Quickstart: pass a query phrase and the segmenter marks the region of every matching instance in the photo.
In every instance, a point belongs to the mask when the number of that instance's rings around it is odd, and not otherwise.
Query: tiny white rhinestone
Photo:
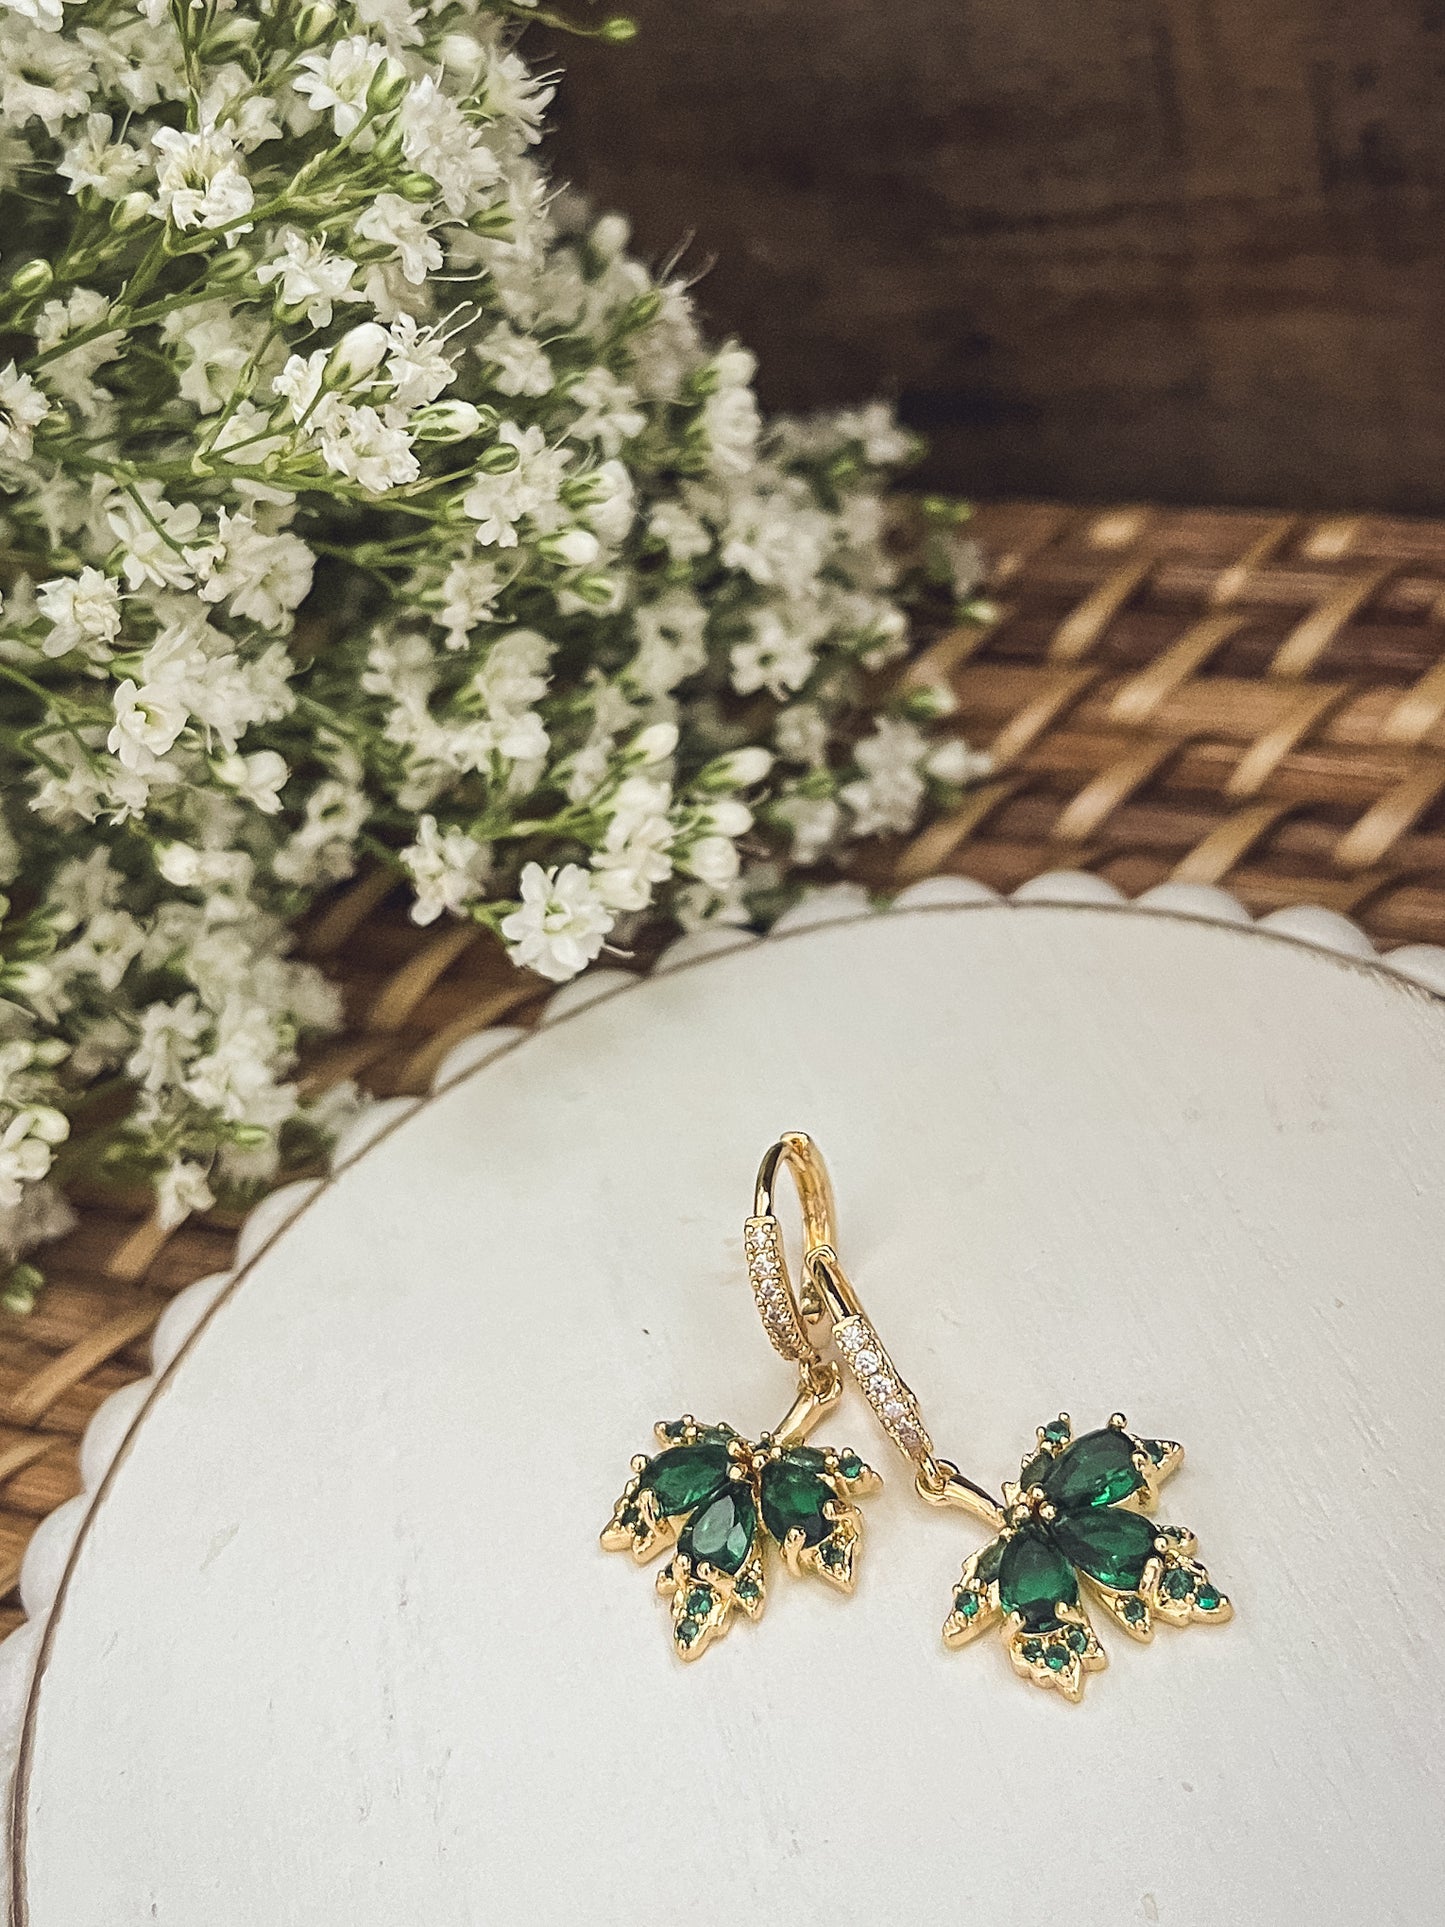
[[[896,1424],[906,1417],[906,1408],[896,1399],[886,1399],[883,1405],[882,1410],[884,1418],[891,1423]]]
[[[867,1389],[871,1397],[882,1400],[890,1399],[896,1390],[895,1382],[885,1374],[870,1378]]]
[[[854,1362],[857,1369],[866,1374],[876,1373],[882,1362],[878,1354],[874,1351],[867,1349],[858,1351]]]

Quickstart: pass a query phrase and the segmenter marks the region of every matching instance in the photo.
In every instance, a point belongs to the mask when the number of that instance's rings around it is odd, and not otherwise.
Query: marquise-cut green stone
[[[1116,1503],[1141,1487],[1144,1479],[1133,1461],[1133,1445],[1127,1436],[1115,1428],[1104,1428],[1077,1439],[1057,1459],[1042,1482],[1047,1496],[1063,1512],[1107,1506]]]
[[[1000,1602],[1006,1612],[1020,1614],[1024,1624],[1032,1629],[1055,1622],[1057,1605],[1077,1602],[1077,1581],[1070,1565],[1039,1528],[1024,1526],[1008,1540],[1001,1557],[998,1579]]]
[[[1001,1537],[991,1542],[979,1553],[975,1562],[972,1577],[974,1583],[981,1587],[989,1584],[997,1577],[1003,1554],[1008,1541]]]
[[[1059,1517],[1049,1528],[1053,1542],[1071,1563],[1104,1585],[1117,1590],[1137,1589],[1154,1548],[1155,1530],[1150,1521],[1136,1513],[1107,1509],[1091,1509]]]
[[[652,1460],[642,1475],[642,1483],[655,1493],[659,1511],[664,1515],[673,1515],[691,1510],[726,1483],[731,1462],[725,1445],[715,1441],[666,1449]]]
[[[1026,1493],[1034,1487],[1042,1485],[1056,1462],[1054,1455],[1046,1451],[1041,1451],[1022,1465],[1019,1482],[1021,1491]]]
[[[801,1530],[805,1545],[815,1545],[825,1539],[832,1529],[832,1522],[825,1516],[824,1507],[834,1496],[815,1468],[794,1462],[797,1455],[788,1454],[766,1465],[761,1476],[762,1516],[768,1532],[782,1545],[792,1531]]]
[[[731,1575],[740,1570],[750,1554],[757,1527],[757,1514],[751,1492],[744,1480],[730,1482],[695,1513],[678,1539],[678,1551],[687,1555],[694,1565],[706,1563]]]
[[[1188,1599],[1194,1592],[1194,1576],[1186,1569],[1181,1567],[1173,1567],[1164,1576],[1161,1589],[1169,1598],[1178,1601]]]
[[[792,1447],[783,1451],[779,1462],[785,1464],[817,1473],[823,1471],[826,1465],[826,1454],[821,1450],[805,1447]]]

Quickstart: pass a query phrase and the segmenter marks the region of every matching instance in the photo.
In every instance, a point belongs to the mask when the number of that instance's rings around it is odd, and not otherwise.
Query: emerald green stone
[[[761,1475],[761,1499],[763,1520],[769,1532],[779,1544],[783,1544],[791,1531],[802,1531],[804,1544],[815,1545],[827,1538],[833,1522],[825,1516],[824,1507],[834,1496],[816,1468],[795,1462],[795,1454],[785,1454],[781,1459],[768,1462]]]
[[[1077,1654],[1083,1654],[1088,1648],[1088,1635],[1082,1627],[1076,1626],[1070,1626],[1065,1632],[1065,1640],[1070,1650]]]
[[[1041,1451],[1023,1464],[1020,1475],[1019,1485],[1022,1492],[1026,1493],[1034,1487],[1042,1485],[1055,1464],[1054,1455],[1045,1451]]]
[[[1162,1591],[1172,1599],[1180,1601],[1190,1598],[1194,1591],[1194,1579],[1192,1574],[1182,1567],[1173,1567],[1165,1574],[1162,1583]]]
[[[830,1541],[822,1545],[820,1556],[822,1563],[831,1569],[837,1569],[846,1563],[846,1552],[842,1545],[834,1541]]]
[[[1177,1448],[1174,1442],[1157,1439],[1147,1439],[1142,1442],[1147,1453],[1156,1466],[1162,1464]]]
[[[819,1449],[804,1447],[792,1447],[783,1451],[779,1462],[797,1468],[819,1473],[826,1468],[827,1454]]]
[[[961,1590],[956,1594],[955,1609],[962,1618],[969,1619],[976,1617],[980,1609],[980,1598],[976,1592],[969,1590]]]
[[[1127,1436],[1113,1428],[1104,1428],[1080,1437],[1059,1456],[1042,1482],[1048,1498],[1063,1512],[1113,1505],[1141,1487],[1143,1479],[1133,1460],[1133,1447]]]
[[[1049,1648],[1045,1655],[1045,1663],[1048,1668],[1056,1672],[1064,1670],[1068,1663],[1069,1655],[1066,1649],[1055,1646]]]
[[[1146,1616],[1147,1608],[1142,1600],[1136,1597],[1132,1597],[1123,1601],[1121,1609],[1123,1618],[1131,1625],[1140,1623]]]
[[[1210,1612],[1217,1610],[1221,1603],[1221,1596],[1215,1587],[1211,1584],[1206,1584],[1198,1590],[1195,1601],[1200,1610]]]
[[[746,1603],[752,1603],[761,1596],[761,1589],[757,1582],[749,1577],[738,1582],[735,1589],[737,1598]]]
[[[980,1552],[975,1561],[972,1576],[974,1584],[985,1587],[996,1579],[1007,1542],[1006,1538],[1000,1537],[991,1542]]]
[[[683,1437],[687,1428],[687,1421],[679,1419],[662,1424],[661,1430],[664,1436],[671,1439],[679,1439]]]
[[[1043,1655],[1044,1649],[1043,1642],[1036,1638],[1027,1638],[1022,1643],[1021,1649],[1023,1657],[1030,1662],[1035,1662]]]
[[[841,1455],[838,1462],[838,1470],[845,1479],[852,1481],[859,1477],[864,1469],[863,1461],[851,1450]]]
[[[731,1461],[723,1443],[711,1442],[667,1449],[654,1458],[642,1474],[642,1483],[653,1491],[662,1515],[674,1515],[690,1511],[715,1492],[727,1481]]]
[[[639,1518],[638,1510],[635,1504],[630,1503],[622,1508],[618,1515],[618,1524],[626,1529],[631,1529],[637,1525]]]
[[[1154,1548],[1155,1530],[1150,1521],[1138,1514],[1106,1508],[1065,1515],[1053,1522],[1049,1529],[1051,1538],[1064,1556],[1075,1566],[1104,1585],[1117,1590],[1137,1589]]]
[[[713,1608],[714,1596],[708,1589],[698,1587],[690,1591],[685,1602],[686,1611],[692,1618],[705,1619]]]
[[[685,1646],[690,1646],[701,1632],[702,1628],[699,1622],[690,1618],[684,1618],[675,1625],[675,1636],[679,1643]]]
[[[1060,1445],[1067,1444],[1071,1436],[1071,1427],[1069,1421],[1061,1417],[1048,1423],[1042,1428],[1045,1442]]]
[[[1077,1582],[1069,1562],[1061,1555],[1041,1529],[1025,1525],[1008,1540],[1001,1557],[998,1581],[1000,1602],[1006,1612],[1019,1614],[1025,1625],[1033,1629],[1055,1621],[1057,1604],[1074,1604],[1078,1598]]]
[[[751,1551],[757,1528],[757,1514],[752,1495],[745,1481],[733,1480],[697,1510],[679,1537],[678,1552],[687,1555],[693,1565],[705,1563],[731,1575],[741,1570]]]

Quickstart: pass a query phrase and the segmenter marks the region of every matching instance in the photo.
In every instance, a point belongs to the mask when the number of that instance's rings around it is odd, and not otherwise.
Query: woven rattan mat
[[[955,686],[962,732],[995,755],[997,775],[908,847],[868,858],[872,883],[951,870],[1007,890],[1048,869],[1095,869],[1131,895],[1169,878],[1224,884],[1256,912],[1308,901],[1349,913],[1380,943],[1445,942],[1445,523],[1234,512],[1009,504],[979,511],[994,618],[939,638],[920,669]],[[37,1522],[76,1491],[79,1436],[99,1403],[148,1369],[148,1333],[171,1296],[191,1280],[228,1264],[235,1227],[216,1216],[159,1239],[136,1203],[86,1201],[78,1227],[45,1255],[50,1283],[29,1318],[0,1317],[0,1632],[19,1621],[17,1583],[22,1552]],[[408,923],[381,875],[363,880],[323,911],[306,934],[306,947],[344,986],[350,1027],[308,1071],[317,1084],[352,1075],[379,1094],[421,1091],[451,1044],[491,1022],[527,1023],[542,1005],[546,986],[511,969],[488,938],[462,925],[419,931]]]

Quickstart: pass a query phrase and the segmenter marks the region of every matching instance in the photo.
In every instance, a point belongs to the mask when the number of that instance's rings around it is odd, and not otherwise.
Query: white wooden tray
[[[1349,925],[1300,913],[1264,935],[1218,896],[1162,899],[1161,914],[1036,899],[942,903],[796,928],[621,988],[595,977],[561,994],[539,1034],[474,1040],[427,1103],[379,1109],[328,1186],[275,1200],[248,1226],[245,1272],[192,1290],[157,1334],[160,1381],[111,1402],[86,1445],[90,1494],[47,1525],[26,1568],[33,1624],[0,1649],[0,1696],[26,1735],[16,1790],[13,1919],[33,1927],[512,1927],[649,1927],[669,1921],[1097,1927],[1425,1923],[1445,1882],[1442,1561],[1434,1462],[1445,1389],[1445,1012],[1430,991],[1379,965]],[[788,1404],[789,1382],[756,1327],[739,1255],[756,1155],[784,1127],[815,1132],[836,1171],[846,1260],[947,1451],[987,1484],[1011,1473],[1036,1424],[1062,1407],[1091,1423],[1115,1410],[1189,1448],[1165,1513],[1192,1526],[1239,1611],[1231,1627],[1120,1640],[1078,1709],[1015,1681],[994,1641],[946,1655],[938,1632],[972,1525],[919,1507],[856,1401],[825,1428],[884,1471],[854,1598],[780,1580],[760,1626],[742,1625],[694,1668],[675,1663],[649,1574],[597,1550],[597,1532],[654,1419],[687,1410],[761,1429]],[[1438,954],[1402,963],[1438,985]]]

